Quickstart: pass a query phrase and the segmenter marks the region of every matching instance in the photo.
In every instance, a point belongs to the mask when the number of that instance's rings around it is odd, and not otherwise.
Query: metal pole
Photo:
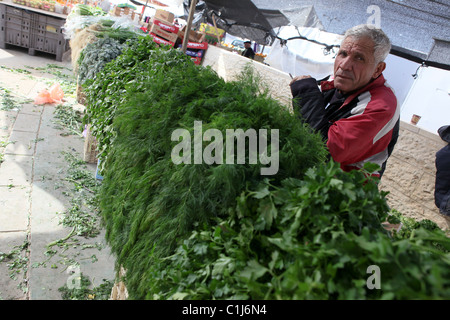
[[[215,17],[216,16],[212,15],[214,27],[215,27],[215,34],[217,38],[218,42],[218,46],[221,47],[221,45],[220,38],[218,33],[219,33],[216,23]]]
[[[191,0],[191,3],[190,10],[187,23],[183,41],[182,48],[182,52],[185,53],[186,53],[187,46],[189,37],[190,29],[191,31],[192,22],[195,10],[195,7],[197,3],[197,0]]]
[[[142,10],[141,14],[141,18],[140,20],[141,22],[144,18],[144,14],[145,10],[147,7],[148,1],[150,0],[146,0],[146,3]]]

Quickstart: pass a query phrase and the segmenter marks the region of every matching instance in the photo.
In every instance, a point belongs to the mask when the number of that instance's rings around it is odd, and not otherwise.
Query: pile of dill
[[[182,128],[192,133],[195,121],[202,121],[203,130],[214,128],[222,132],[225,140],[225,129],[256,129],[279,130],[279,169],[277,174],[269,177],[275,186],[288,177],[302,177],[307,169],[325,161],[326,150],[320,137],[312,133],[291,114],[287,108],[269,96],[251,69],[245,69],[240,79],[227,83],[211,69],[194,65],[190,59],[179,51],[154,45],[150,37],[143,37],[132,43],[128,43],[121,56],[107,64],[94,80],[86,82],[87,110],[86,118],[91,124],[100,144],[104,181],[99,195],[100,207],[107,231],[106,237],[117,257],[117,262],[127,270],[126,283],[131,300],[147,297],[152,267],[163,257],[171,255],[178,244],[199,226],[211,224],[216,217],[226,216],[236,204],[236,198],[245,190],[268,178],[260,174],[261,164],[252,165],[247,161],[243,164],[185,164],[175,165],[171,158],[172,149],[178,142],[170,141],[174,130]]]

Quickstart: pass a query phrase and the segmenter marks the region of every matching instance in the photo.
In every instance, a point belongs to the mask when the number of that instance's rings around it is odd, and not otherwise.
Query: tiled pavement
[[[46,255],[47,245],[51,242],[65,237],[72,230],[60,224],[60,214],[69,207],[70,200],[65,193],[64,182],[64,172],[67,168],[67,162],[61,154],[62,151],[71,152],[82,158],[84,140],[77,136],[61,135],[62,131],[56,127],[52,121],[55,105],[36,106],[29,103],[24,105],[18,110],[0,111],[0,150],[3,161],[0,165],[0,253],[8,253],[25,244],[29,247],[21,252],[22,264],[17,270],[21,271],[15,278],[11,276],[11,261],[0,261],[0,300],[22,299],[57,300],[62,298],[58,289],[66,284],[73,275],[68,270],[74,270],[67,262],[78,265],[77,271],[88,277],[95,286],[101,284],[103,279],[114,280],[114,261],[105,242],[103,232],[95,238],[82,240],[84,244],[91,243],[94,248],[82,250],[81,246],[72,246],[50,258]],[[33,99],[46,85],[37,79],[41,74],[32,78],[22,74],[17,74],[5,69],[0,69],[0,87],[11,89],[16,94]],[[11,68],[24,68],[24,66],[44,66],[50,63],[70,67],[70,63],[57,63],[49,57],[33,57],[20,50],[0,50],[0,66]],[[94,173],[96,167],[88,164],[88,169]]]

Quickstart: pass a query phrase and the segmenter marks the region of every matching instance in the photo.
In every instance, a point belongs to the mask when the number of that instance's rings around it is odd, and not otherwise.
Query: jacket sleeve
[[[309,124],[312,128],[321,133],[324,139],[326,139],[329,125],[325,115],[325,102],[322,94],[314,78],[308,78],[299,80],[291,84],[291,91],[293,98],[293,104],[294,112],[305,122]]]
[[[333,159],[343,165],[351,165],[367,159],[385,151],[391,141],[393,129],[398,119],[397,101],[394,95],[388,95],[374,94],[373,96],[369,95],[363,97],[352,111],[353,116],[336,121],[329,128],[327,145]]]
[[[439,150],[436,154],[436,159],[435,163],[436,167],[435,188],[435,203],[437,207],[441,209],[441,213],[446,212],[445,214],[450,215],[450,151],[450,144]]]

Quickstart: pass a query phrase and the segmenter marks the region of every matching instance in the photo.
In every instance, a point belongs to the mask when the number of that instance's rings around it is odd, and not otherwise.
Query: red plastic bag
[[[53,99],[51,98],[50,93],[48,90],[45,89],[41,91],[35,99],[34,104],[38,105],[43,104],[49,103],[53,103]]]
[[[35,99],[34,104],[38,105],[42,104],[59,102],[63,101],[64,93],[59,83],[55,83],[50,89],[50,90],[45,89],[41,91]]]
[[[50,96],[54,101],[55,102],[61,102],[64,96],[64,93],[59,83],[55,83],[50,89]]]

